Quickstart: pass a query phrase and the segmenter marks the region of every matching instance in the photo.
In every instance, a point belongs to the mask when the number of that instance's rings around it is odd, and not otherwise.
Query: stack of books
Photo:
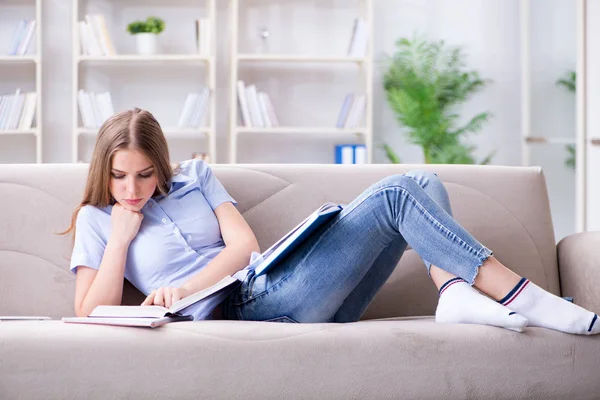
[[[365,164],[367,160],[366,159],[366,145],[360,144],[346,144],[335,146],[335,164]]]
[[[78,103],[82,121],[85,128],[99,128],[108,118],[114,114],[114,110],[110,93],[106,92],[102,93],[86,92],[83,90],[79,90],[78,95]]]
[[[360,58],[364,58],[366,54],[368,43],[369,31],[367,21],[363,18],[357,18],[354,22],[352,36],[348,50],[347,56],[351,57]]]
[[[18,25],[13,36],[8,53],[8,55],[15,55],[22,56],[26,53],[28,49],[35,31],[36,24],[36,20],[21,20]]]
[[[85,16],[85,21],[79,21],[79,35],[82,54],[92,56],[109,56],[116,55],[116,51],[113,44],[107,28],[105,20],[103,15],[99,14],[89,15],[89,14]]]
[[[182,112],[179,119],[178,126],[181,128],[192,128],[197,129],[202,126],[207,126],[208,114],[211,90],[205,87],[198,93],[189,93],[186,98]]]
[[[210,30],[210,19],[199,19],[195,21],[196,35],[196,40],[197,50],[200,55],[206,56],[210,56],[210,37],[211,39]]]
[[[22,93],[20,88],[13,94],[0,96],[0,130],[24,130],[32,128],[33,121],[35,114],[37,102],[37,92],[32,92]]]
[[[241,113],[241,121],[244,126],[250,128],[265,128],[278,127],[279,123],[274,110],[273,105],[268,94],[261,92],[257,92],[256,85],[245,85],[244,81],[239,80],[237,84],[238,100]]]
[[[335,127],[342,128],[356,128],[363,125],[362,124],[365,112],[366,102],[366,94],[361,94],[349,93],[345,98],[342,107],[338,116],[338,120]]]

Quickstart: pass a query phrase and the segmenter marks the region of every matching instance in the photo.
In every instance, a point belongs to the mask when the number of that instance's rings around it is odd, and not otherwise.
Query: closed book
[[[194,110],[191,123],[191,127],[195,129],[199,128],[202,124],[204,111],[207,106],[209,102],[210,96],[210,89],[205,87],[201,90],[198,101]]]
[[[338,119],[336,125],[337,128],[344,128],[347,117],[354,98],[354,94],[350,93],[346,95],[338,116]]]
[[[98,14],[93,16],[95,22],[100,35],[101,43],[103,49],[108,56],[116,55],[116,51],[108,30],[104,16],[102,14]]]
[[[242,123],[245,127],[252,128],[253,126],[248,104],[248,100],[246,94],[246,87],[244,81],[238,79],[237,86],[238,102],[240,107]]]
[[[22,56],[26,53],[33,36],[35,32],[36,22],[36,20],[33,20],[29,21],[26,28],[25,33],[17,50],[17,54]]]
[[[96,31],[95,25],[92,17],[89,14],[85,16],[87,31],[91,46],[90,45],[91,54],[89,55],[96,56],[101,56],[105,55],[105,54],[102,48],[98,34]]]
[[[17,118],[17,113],[19,106],[20,99],[21,89],[17,88],[12,98],[12,103],[8,112],[7,117],[5,123],[5,129],[11,130],[16,128],[13,127],[15,119]]]
[[[18,47],[25,33],[28,21],[26,20],[21,20],[17,26],[13,35],[13,37],[9,48],[8,55],[16,55]]]
[[[186,128],[190,127],[191,123],[191,119],[197,102],[199,98],[199,93],[188,93],[178,122],[178,128]]]
[[[274,127],[279,127],[279,122],[276,115],[272,102],[269,95],[265,93],[264,97],[266,104],[267,110],[271,124]]]
[[[321,226],[332,219],[343,209],[343,205],[327,202],[320,207],[263,253],[261,257],[255,261],[255,276],[259,276],[266,273],[277,265],[277,263],[283,260],[295,249],[307,239]]]
[[[252,125],[259,128],[263,128],[266,126],[262,120],[261,115],[258,104],[257,90],[255,85],[250,85],[246,87],[246,97],[252,121]]]
[[[265,97],[265,93],[261,92],[257,93],[258,98],[259,110],[260,110],[261,116],[262,119],[266,128],[271,128],[272,126],[268,112]]]
[[[10,116],[10,111],[12,107],[15,97],[14,93],[13,95],[9,95],[5,96],[5,103],[3,108],[0,113],[0,129],[5,130],[9,129],[8,128],[8,124]]]
[[[365,145],[356,145],[354,148],[354,158],[355,164],[364,164],[367,162],[366,147]]]
[[[19,129],[23,130],[32,128],[34,118],[37,106],[37,92],[27,92],[25,96],[25,102],[24,107],[21,118],[19,122]]]

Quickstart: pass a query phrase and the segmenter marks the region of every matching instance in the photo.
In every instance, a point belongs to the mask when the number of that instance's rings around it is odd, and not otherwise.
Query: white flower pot
[[[135,33],[136,41],[136,45],[138,54],[143,55],[152,55],[156,54],[157,44],[157,35],[153,33]]]

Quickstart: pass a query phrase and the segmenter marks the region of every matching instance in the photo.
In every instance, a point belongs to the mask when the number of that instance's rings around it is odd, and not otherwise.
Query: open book
[[[343,209],[342,205],[327,202],[320,207],[263,253],[262,254],[262,259],[255,268],[255,275],[258,276],[268,272],[277,262],[282,260],[307,239],[315,231],[326,222],[330,220]]]
[[[184,298],[174,303],[168,308],[154,305],[150,306],[112,306],[100,305],[96,307],[88,317],[68,317],[62,318],[62,322],[73,323],[97,324],[110,325],[156,327],[170,322],[189,321],[194,320],[194,316],[185,312],[187,308],[202,301],[209,302],[235,283],[239,283],[240,281],[238,274],[244,270],[237,272],[234,276],[227,276],[214,285]]]

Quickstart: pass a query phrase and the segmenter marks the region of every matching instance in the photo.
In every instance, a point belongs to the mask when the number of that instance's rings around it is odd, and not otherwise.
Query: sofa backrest
[[[238,208],[254,230],[263,251],[325,201],[348,203],[373,183],[389,175],[402,173],[412,169],[422,169],[436,172],[448,189],[454,217],[481,242],[494,251],[495,256],[508,267],[554,293],[559,295],[559,285],[555,242],[546,185],[542,170],[537,167],[510,167],[496,166],[383,164],[347,166],[335,165],[294,165],[225,164],[212,166],[214,172],[238,204]],[[3,164],[0,168],[0,315],[48,315],[56,318],[73,315],[74,275],[69,272],[70,238],[54,234],[67,228],[73,210],[81,200],[88,168],[88,164]],[[374,299],[362,319],[434,314],[438,292],[427,276],[424,264],[415,252],[409,247],[392,275]],[[126,285],[123,304],[138,304],[144,296],[130,285]]]

